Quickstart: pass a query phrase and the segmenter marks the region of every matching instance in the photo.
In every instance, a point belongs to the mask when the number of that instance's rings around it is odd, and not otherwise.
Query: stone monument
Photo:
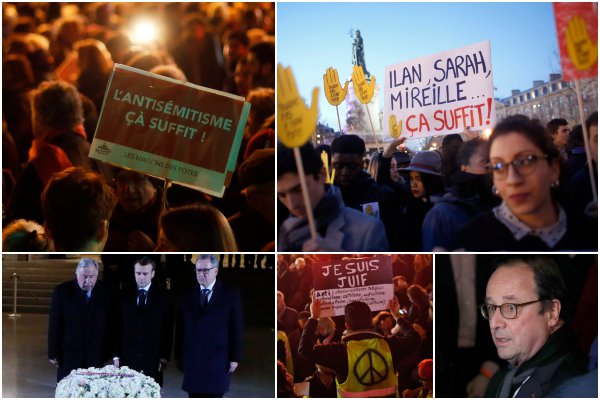
[[[344,129],[344,133],[355,134],[361,137],[369,147],[375,147],[375,140],[373,136],[371,125],[366,107],[369,107],[369,111],[372,119],[374,130],[380,144],[382,143],[382,130],[381,121],[379,117],[380,113],[379,100],[378,96],[380,89],[379,84],[376,82],[373,98],[369,104],[363,104],[357,99],[350,76],[348,79],[350,82],[348,92],[346,99],[346,116]],[[367,69],[366,65],[363,39],[359,30],[355,31],[351,30],[349,35],[353,38],[352,49],[352,61],[353,67],[356,65],[361,66],[368,81],[371,81],[371,75]]]

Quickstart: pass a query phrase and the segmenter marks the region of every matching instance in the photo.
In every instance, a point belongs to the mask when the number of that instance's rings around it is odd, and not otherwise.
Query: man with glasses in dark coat
[[[221,397],[229,390],[230,376],[237,368],[241,357],[243,336],[243,324],[241,300],[239,291],[230,287],[216,279],[219,269],[218,258],[214,255],[199,255],[195,265],[198,284],[182,297],[181,304],[183,343],[182,355],[184,376],[182,389],[188,392],[189,397]]]

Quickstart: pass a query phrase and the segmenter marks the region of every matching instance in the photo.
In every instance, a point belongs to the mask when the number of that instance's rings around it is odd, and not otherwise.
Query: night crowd
[[[283,251],[529,251],[598,251],[597,203],[593,196],[581,125],[571,126],[565,119],[559,118],[544,123],[519,115],[505,118],[496,125],[488,138],[467,129],[463,135],[451,134],[444,136],[441,148],[409,153],[402,138],[389,142],[383,151],[367,152],[365,142],[360,136],[347,134],[335,138],[330,145],[321,145],[316,148],[309,142],[300,149],[317,233],[317,238],[311,237],[297,169],[292,150],[280,145],[278,149],[277,191],[280,202],[278,210],[278,250]],[[597,186],[598,118],[595,111],[585,121],[591,148],[592,166]],[[335,171],[332,184],[325,171]]]
[[[266,251],[274,249],[275,216],[274,212],[275,126],[274,72],[275,54],[275,15],[273,3],[3,3],[3,83],[2,87],[3,217],[3,251]],[[168,77],[245,97],[251,106],[235,171],[223,198],[217,198],[174,183],[163,197],[164,181],[134,171],[126,170],[91,159],[88,155],[109,78],[115,62]],[[157,33],[153,41],[148,30],[136,34],[136,26],[144,21],[153,25]]]
[[[388,303],[389,309],[374,313],[365,302],[357,301],[346,304],[345,315],[321,318],[319,300],[312,297],[314,292],[312,267],[313,263],[365,257],[370,255],[316,254],[278,254],[277,259],[277,397],[433,397],[433,255],[391,255],[393,274],[394,298]],[[374,381],[364,384],[366,369],[370,365],[376,371]],[[366,365],[360,351],[375,354]]]

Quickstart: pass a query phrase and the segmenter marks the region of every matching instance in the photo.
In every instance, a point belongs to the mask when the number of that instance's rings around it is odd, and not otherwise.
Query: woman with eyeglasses
[[[561,168],[558,149],[553,145],[551,138],[542,126],[522,116],[513,116],[505,119],[497,125],[489,139],[489,163],[487,167],[492,174],[496,194],[503,201],[500,205],[487,212],[476,217],[462,228],[455,237],[454,249],[472,251],[531,251],[584,250],[597,251],[597,220],[586,219],[568,216],[565,210],[558,201]]]

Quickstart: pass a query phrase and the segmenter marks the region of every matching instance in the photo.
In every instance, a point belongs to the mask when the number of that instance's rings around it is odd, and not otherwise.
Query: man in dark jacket
[[[138,291],[131,291],[123,295],[120,300],[120,339],[113,362],[115,366],[124,365],[154,378],[157,383],[162,386],[163,382],[163,371],[170,359],[172,346],[173,332],[172,306],[169,293],[152,280],[155,275],[156,265],[155,261],[145,256],[137,260],[134,266],[134,273]]]
[[[342,339],[342,343],[334,343],[323,345],[315,345],[316,327],[321,313],[319,300],[314,298],[310,306],[311,316],[303,331],[299,347],[299,352],[301,356],[312,362],[326,367],[335,371],[339,397],[397,397],[397,379],[394,371],[394,367],[400,359],[412,353],[420,343],[420,339],[417,333],[407,321],[400,317],[398,300],[394,298],[390,302],[390,310],[400,328],[397,334],[389,337],[384,337],[371,330],[371,312],[369,306],[362,302],[352,302],[345,306],[345,321],[347,332]]]
[[[92,258],[83,258],[79,263],[76,269],[76,279],[59,285],[55,288],[52,299],[49,318],[48,339],[48,356],[50,363],[57,368],[57,382],[77,368],[102,367],[108,355],[108,318],[110,306],[110,295],[97,280],[98,272],[98,263]]]
[[[532,256],[515,256],[499,260],[496,264],[497,268],[488,281],[485,302],[481,307],[481,313],[489,322],[490,330],[500,358],[508,362],[509,366],[497,372],[489,382],[485,397],[545,397],[567,379],[586,372],[585,366],[578,352],[574,336],[565,321],[567,298],[566,287],[558,267],[554,261],[548,258]]]
[[[332,158],[332,170],[335,170],[334,184],[340,188],[344,204],[348,207],[353,208],[369,215],[376,217],[382,221],[385,227],[388,241],[392,250],[398,247],[398,236],[397,231],[400,227],[398,223],[399,213],[394,192],[388,186],[377,183],[362,167],[362,160],[365,154],[365,143],[359,136],[348,134],[337,137],[331,144]]]
[[[243,322],[240,292],[216,280],[219,265],[217,256],[211,255],[200,255],[195,265],[198,284],[181,299],[181,309],[183,320],[183,358],[184,376],[182,389],[188,392],[190,397],[222,397],[229,388],[229,377],[236,369],[241,358],[243,335]]]

